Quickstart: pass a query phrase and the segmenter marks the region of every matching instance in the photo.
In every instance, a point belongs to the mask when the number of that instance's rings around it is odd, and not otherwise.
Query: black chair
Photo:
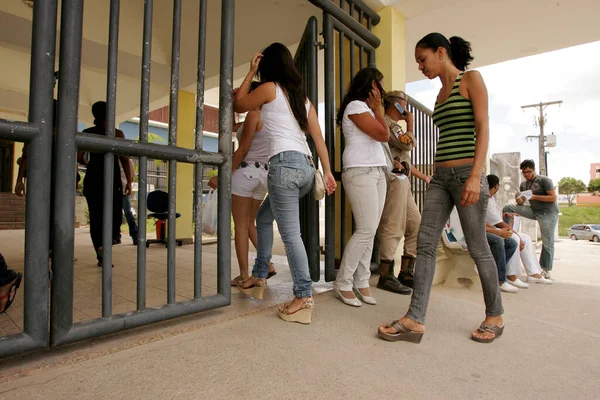
[[[164,244],[166,248],[168,244],[165,231],[166,221],[168,217],[169,198],[168,193],[160,190],[156,190],[149,193],[147,197],[147,209],[152,212],[146,216],[149,218],[154,218],[161,222],[160,234],[156,239],[146,240],[146,247],[148,248],[151,243],[159,243]],[[178,246],[182,246],[184,241],[175,239]],[[176,218],[180,218],[181,214],[176,212]]]

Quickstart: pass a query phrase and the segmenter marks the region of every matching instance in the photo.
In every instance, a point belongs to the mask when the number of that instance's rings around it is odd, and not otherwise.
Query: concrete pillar
[[[404,17],[393,6],[389,6],[376,11],[381,17],[380,23],[373,27],[373,33],[381,39],[381,45],[376,51],[376,58],[377,68],[384,74],[384,88],[389,91],[392,90],[405,90],[406,80],[406,73],[405,69],[406,61],[406,49],[405,26]]]

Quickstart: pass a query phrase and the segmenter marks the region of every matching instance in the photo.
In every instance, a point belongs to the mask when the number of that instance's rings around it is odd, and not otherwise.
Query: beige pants
[[[360,289],[369,287],[370,269],[370,261],[372,253],[374,239],[384,207],[386,192],[386,176],[382,167],[358,167],[345,169],[342,174],[342,181],[347,197],[350,202],[355,221],[356,229],[346,245],[336,280],[333,284],[334,288],[341,291],[351,291],[353,287]]]
[[[404,237],[404,256],[410,256],[415,257],[417,253],[417,238],[421,220],[421,216],[412,194],[410,179],[396,179],[387,182],[387,191],[385,204],[379,227],[380,239],[380,259],[385,260],[394,260],[397,249],[401,239]]]

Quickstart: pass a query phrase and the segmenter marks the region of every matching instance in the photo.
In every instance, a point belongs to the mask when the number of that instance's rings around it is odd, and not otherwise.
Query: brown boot
[[[400,294],[411,294],[411,289],[403,285],[398,281],[394,275],[394,260],[385,260],[381,259],[379,264],[380,276],[377,286],[380,289]]]
[[[400,283],[410,288],[413,288],[414,275],[414,271],[415,257],[409,256],[402,256],[401,265],[401,270],[398,276],[398,279]]]

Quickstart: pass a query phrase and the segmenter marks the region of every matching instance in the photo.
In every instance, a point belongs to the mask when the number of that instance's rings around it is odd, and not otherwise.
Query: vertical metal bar
[[[202,150],[203,142],[204,112],[204,97],[205,75],[206,49],[207,0],[200,0],[199,19],[198,54],[197,81],[196,108],[195,147],[196,150]],[[203,185],[203,163],[195,163],[194,168],[194,221],[195,225],[194,238],[194,298],[201,298],[202,294],[202,214],[203,209],[202,205]]]
[[[339,35],[338,49],[339,47],[339,87],[338,87],[340,103],[343,101],[346,86],[345,81],[345,50],[344,46],[345,42],[345,35],[340,30]],[[342,190],[340,192],[340,253],[343,254],[345,249],[346,241],[346,197],[343,185],[340,185]],[[345,147],[345,142],[343,133],[340,126],[340,154],[343,154],[343,150]],[[354,63],[352,57],[350,57],[350,63]],[[351,75],[350,80],[354,77]],[[354,8],[350,4],[351,9]]]
[[[219,166],[218,177],[219,181],[218,202],[218,225],[217,262],[218,266],[217,279],[218,293],[230,300],[231,296],[230,278],[231,274],[231,222],[230,218],[231,212],[231,155],[232,143],[231,139],[232,113],[232,93],[234,38],[235,0],[222,0],[221,15],[220,79],[219,112],[219,151],[225,158],[225,162]]]
[[[47,275],[48,265],[49,231],[51,227],[49,198],[51,193],[50,180],[47,173],[51,170],[51,157],[53,121],[53,105],[57,4],[56,0],[35,2],[33,12],[31,59],[29,109],[29,122],[37,126],[40,131],[28,145],[28,149],[30,160],[35,160],[35,168],[30,168],[28,176],[28,186],[35,189],[27,192],[26,213],[24,295],[24,333],[32,339],[35,347],[44,347],[48,345],[48,282]],[[68,319],[65,324],[69,330],[70,326]],[[71,225],[71,236],[73,233],[73,225]],[[74,204],[74,197],[69,200]],[[0,349],[0,354],[5,350]],[[68,287],[64,288],[68,293]]]
[[[107,152],[104,156],[103,209],[102,264],[102,317],[108,317],[112,315],[112,262],[113,218],[114,209],[113,204],[114,185],[121,185],[120,180],[114,180],[114,163],[115,157],[113,153]],[[106,137],[115,137],[115,122],[118,53],[119,17],[120,0],[111,0],[110,9],[108,63],[107,100],[106,129]]]
[[[177,146],[177,125],[178,103],[179,81],[180,59],[181,25],[181,0],[174,0],[173,9],[172,46],[171,71],[169,121],[169,146]],[[168,210],[168,245],[167,268],[167,299],[169,304],[175,303],[176,299],[175,274],[176,252],[176,173],[177,163],[174,159],[169,161],[168,182],[169,205]]]
[[[146,238],[147,234],[146,230],[147,220],[146,214],[147,206],[148,157],[142,155],[139,160],[138,195],[138,236],[137,259],[137,310],[140,311],[146,308]],[[153,0],[145,0],[144,11],[143,41],[142,50],[142,75],[140,109],[140,126],[139,141],[145,144],[148,140],[148,134],[150,91],[151,59],[152,39],[153,4]]]
[[[370,67],[376,67],[376,55],[375,50],[370,50],[372,51],[367,52],[367,65]],[[370,32],[372,28],[372,21],[370,17],[367,17],[367,28]]]
[[[83,2],[74,0],[64,0],[62,4],[60,49],[59,80],[58,94],[59,98],[55,172],[54,231],[52,303],[52,342],[68,333],[72,326],[73,294],[73,255],[75,188],[74,174],[75,164],[75,136],[77,132],[82,34]]]
[[[364,49],[362,46],[358,46],[359,48],[359,68],[362,69],[363,69],[364,65]],[[363,13],[361,9],[359,9],[358,12],[358,21],[362,26],[363,24]]]
[[[307,88],[307,96],[318,113],[318,50],[315,44],[318,40],[317,18],[313,16],[309,20],[309,40],[305,41],[305,54],[307,77],[305,84]],[[314,282],[320,280],[320,227],[319,202],[314,200],[314,198],[307,196],[308,209],[307,218],[309,236],[309,248],[310,250],[309,261],[311,268],[311,277]],[[309,142],[312,150],[313,160],[318,160],[316,149],[310,135],[308,135]]]
[[[329,148],[330,165],[335,167],[335,152],[333,151],[335,144],[335,100],[334,41],[333,22],[330,14],[324,12],[323,17],[323,34],[325,45],[324,53],[325,87],[325,140],[328,150]],[[328,282],[335,279],[335,200],[334,196],[327,196],[325,202],[326,202],[325,217],[325,280]]]
[[[355,72],[355,43],[353,39],[350,39],[350,48],[349,52],[350,66],[350,79],[354,78]],[[350,6],[350,16],[354,17],[354,7],[351,3]],[[343,150],[343,146],[341,150],[342,152]]]

